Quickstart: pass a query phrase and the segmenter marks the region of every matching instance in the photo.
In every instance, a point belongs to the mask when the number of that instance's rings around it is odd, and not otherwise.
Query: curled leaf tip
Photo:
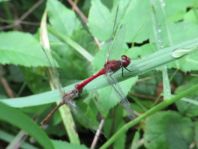
[[[198,47],[192,47],[188,48],[178,48],[173,51],[171,55],[175,58],[179,58],[186,55],[187,54],[188,54],[193,51],[198,49]]]

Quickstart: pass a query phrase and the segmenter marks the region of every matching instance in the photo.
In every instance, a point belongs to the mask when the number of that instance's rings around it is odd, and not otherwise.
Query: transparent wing
[[[126,48],[125,39],[126,30],[125,29],[124,18],[128,8],[131,2],[131,0],[129,0],[124,2],[120,1],[116,6],[114,10],[113,8],[112,15],[115,16],[113,20],[113,29],[111,39],[106,43],[107,53],[106,61],[113,59],[119,59],[123,53]]]
[[[49,75],[50,79],[50,84],[53,89],[58,89],[60,93],[60,97],[62,98],[63,97],[65,93],[61,85],[59,78],[59,74],[56,68],[57,64],[56,65],[55,60],[53,60],[52,56],[49,50],[43,49],[45,50],[43,50],[46,56],[46,57],[48,60],[50,64],[51,68],[48,68]]]
[[[118,96],[120,100],[120,103],[126,111],[128,115],[129,119],[133,119],[135,118],[135,114],[133,110],[131,108],[130,103],[126,97],[125,96],[121,88],[113,76],[109,73],[105,75],[107,76],[106,77],[108,82],[113,88],[115,92]]]
[[[111,59],[110,58],[111,49],[113,49],[113,45],[115,44],[113,44],[115,40],[114,38],[116,35],[116,30],[118,17],[119,5],[118,6],[116,10],[115,17],[113,25],[113,30],[111,38],[108,42],[107,44],[108,46],[107,47],[107,51],[106,62]]]
[[[127,0],[129,1],[122,1],[118,2],[115,8],[116,8],[113,12],[115,15],[113,25],[113,30],[111,39],[105,44],[107,44],[106,49],[107,47],[107,57],[106,62],[115,59],[120,59],[122,54],[123,54],[125,49],[127,49],[126,45],[125,34],[126,30],[125,29],[124,18],[128,10],[127,10],[131,2],[131,0]],[[130,103],[129,102],[124,95],[124,94],[121,88],[116,82],[116,80],[109,74],[111,73],[107,73],[106,76],[107,80],[109,83],[113,88],[120,99],[120,102],[122,105],[126,110],[130,119],[134,118],[135,115],[134,114],[130,107]]]
[[[43,49],[44,52],[48,61],[49,62],[51,67],[47,69],[48,71],[50,85],[52,89],[58,89],[60,97],[60,99],[63,99],[63,98],[65,94],[65,93],[61,85],[59,78],[59,74],[57,70],[56,71],[56,66],[57,66],[56,62],[53,58],[51,54],[51,51],[46,49]],[[60,102],[60,103],[56,105],[57,106],[53,108],[42,121],[41,124],[43,126],[47,124],[48,124],[49,121],[55,112],[63,105],[64,105],[64,104],[63,100],[61,101]]]

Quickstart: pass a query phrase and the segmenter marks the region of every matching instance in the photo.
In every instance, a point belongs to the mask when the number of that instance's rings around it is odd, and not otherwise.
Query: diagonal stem
[[[187,96],[197,91],[198,89],[198,82],[196,82],[195,85],[188,89],[183,91],[184,92],[181,92],[168,100],[165,100],[159,104],[149,110],[135,119],[129,122],[119,129],[109,140],[100,147],[100,149],[105,149],[109,147],[120,135],[124,133],[130,128],[136,125],[146,118],[147,117],[161,110],[174,103],[182,98]]]

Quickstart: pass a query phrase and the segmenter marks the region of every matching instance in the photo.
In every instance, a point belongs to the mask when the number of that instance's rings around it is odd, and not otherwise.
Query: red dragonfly
[[[106,75],[107,80],[112,86],[119,97],[120,98],[120,102],[126,110],[130,119],[134,118],[135,115],[134,114],[130,107],[130,104],[124,95],[121,88],[120,87],[116,82],[117,82],[112,76],[112,74],[121,69],[127,69],[128,71],[127,67],[131,62],[130,58],[125,55],[122,55],[120,59],[121,60],[111,60],[109,59],[111,50],[109,47],[108,52],[108,54],[106,62],[104,65],[104,67],[95,74],[91,76],[83,81],[77,84],[76,84],[74,89],[65,94],[64,94],[60,84],[57,77],[57,72],[54,68],[51,74],[52,79],[53,78],[56,78],[56,81],[53,81],[56,87],[59,88],[62,97],[63,97],[61,102],[49,113],[41,123],[42,124],[46,124],[49,120],[53,113],[60,107],[65,104],[72,105],[74,104],[70,102],[74,101],[72,100],[78,97],[83,90],[85,86],[95,79],[103,75]],[[116,21],[118,10],[118,8],[116,12],[116,17],[114,22],[113,33],[114,36],[110,44],[112,45],[110,46],[112,49],[113,45],[114,41],[117,34],[121,29],[123,27],[119,26],[116,27]]]
[[[121,99],[121,103],[127,111],[130,119],[134,118],[134,115],[131,109],[128,101],[124,96],[121,89],[116,82],[114,78],[109,75],[109,74],[114,73],[120,69],[123,68],[127,69],[127,67],[130,63],[131,62],[130,58],[125,55],[121,55],[121,60],[109,60],[105,63],[104,67],[95,74],[91,76],[83,81],[77,84],[76,85],[74,89],[64,95],[62,100],[47,116],[43,121],[42,124],[46,124],[53,113],[57,111],[58,108],[64,104],[70,104],[71,101],[79,96],[79,95],[83,90],[84,87],[89,83],[95,79],[102,75],[106,75],[108,82],[111,84],[115,91]],[[53,77],[55,77],[54,75]]]

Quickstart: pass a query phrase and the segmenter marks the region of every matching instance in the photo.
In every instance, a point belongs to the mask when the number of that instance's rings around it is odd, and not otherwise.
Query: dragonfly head
[[[130,64],[131,60],[131,59],[125,55],[122,55],[121,58],[122,66],[124,67],[126,67]]]

